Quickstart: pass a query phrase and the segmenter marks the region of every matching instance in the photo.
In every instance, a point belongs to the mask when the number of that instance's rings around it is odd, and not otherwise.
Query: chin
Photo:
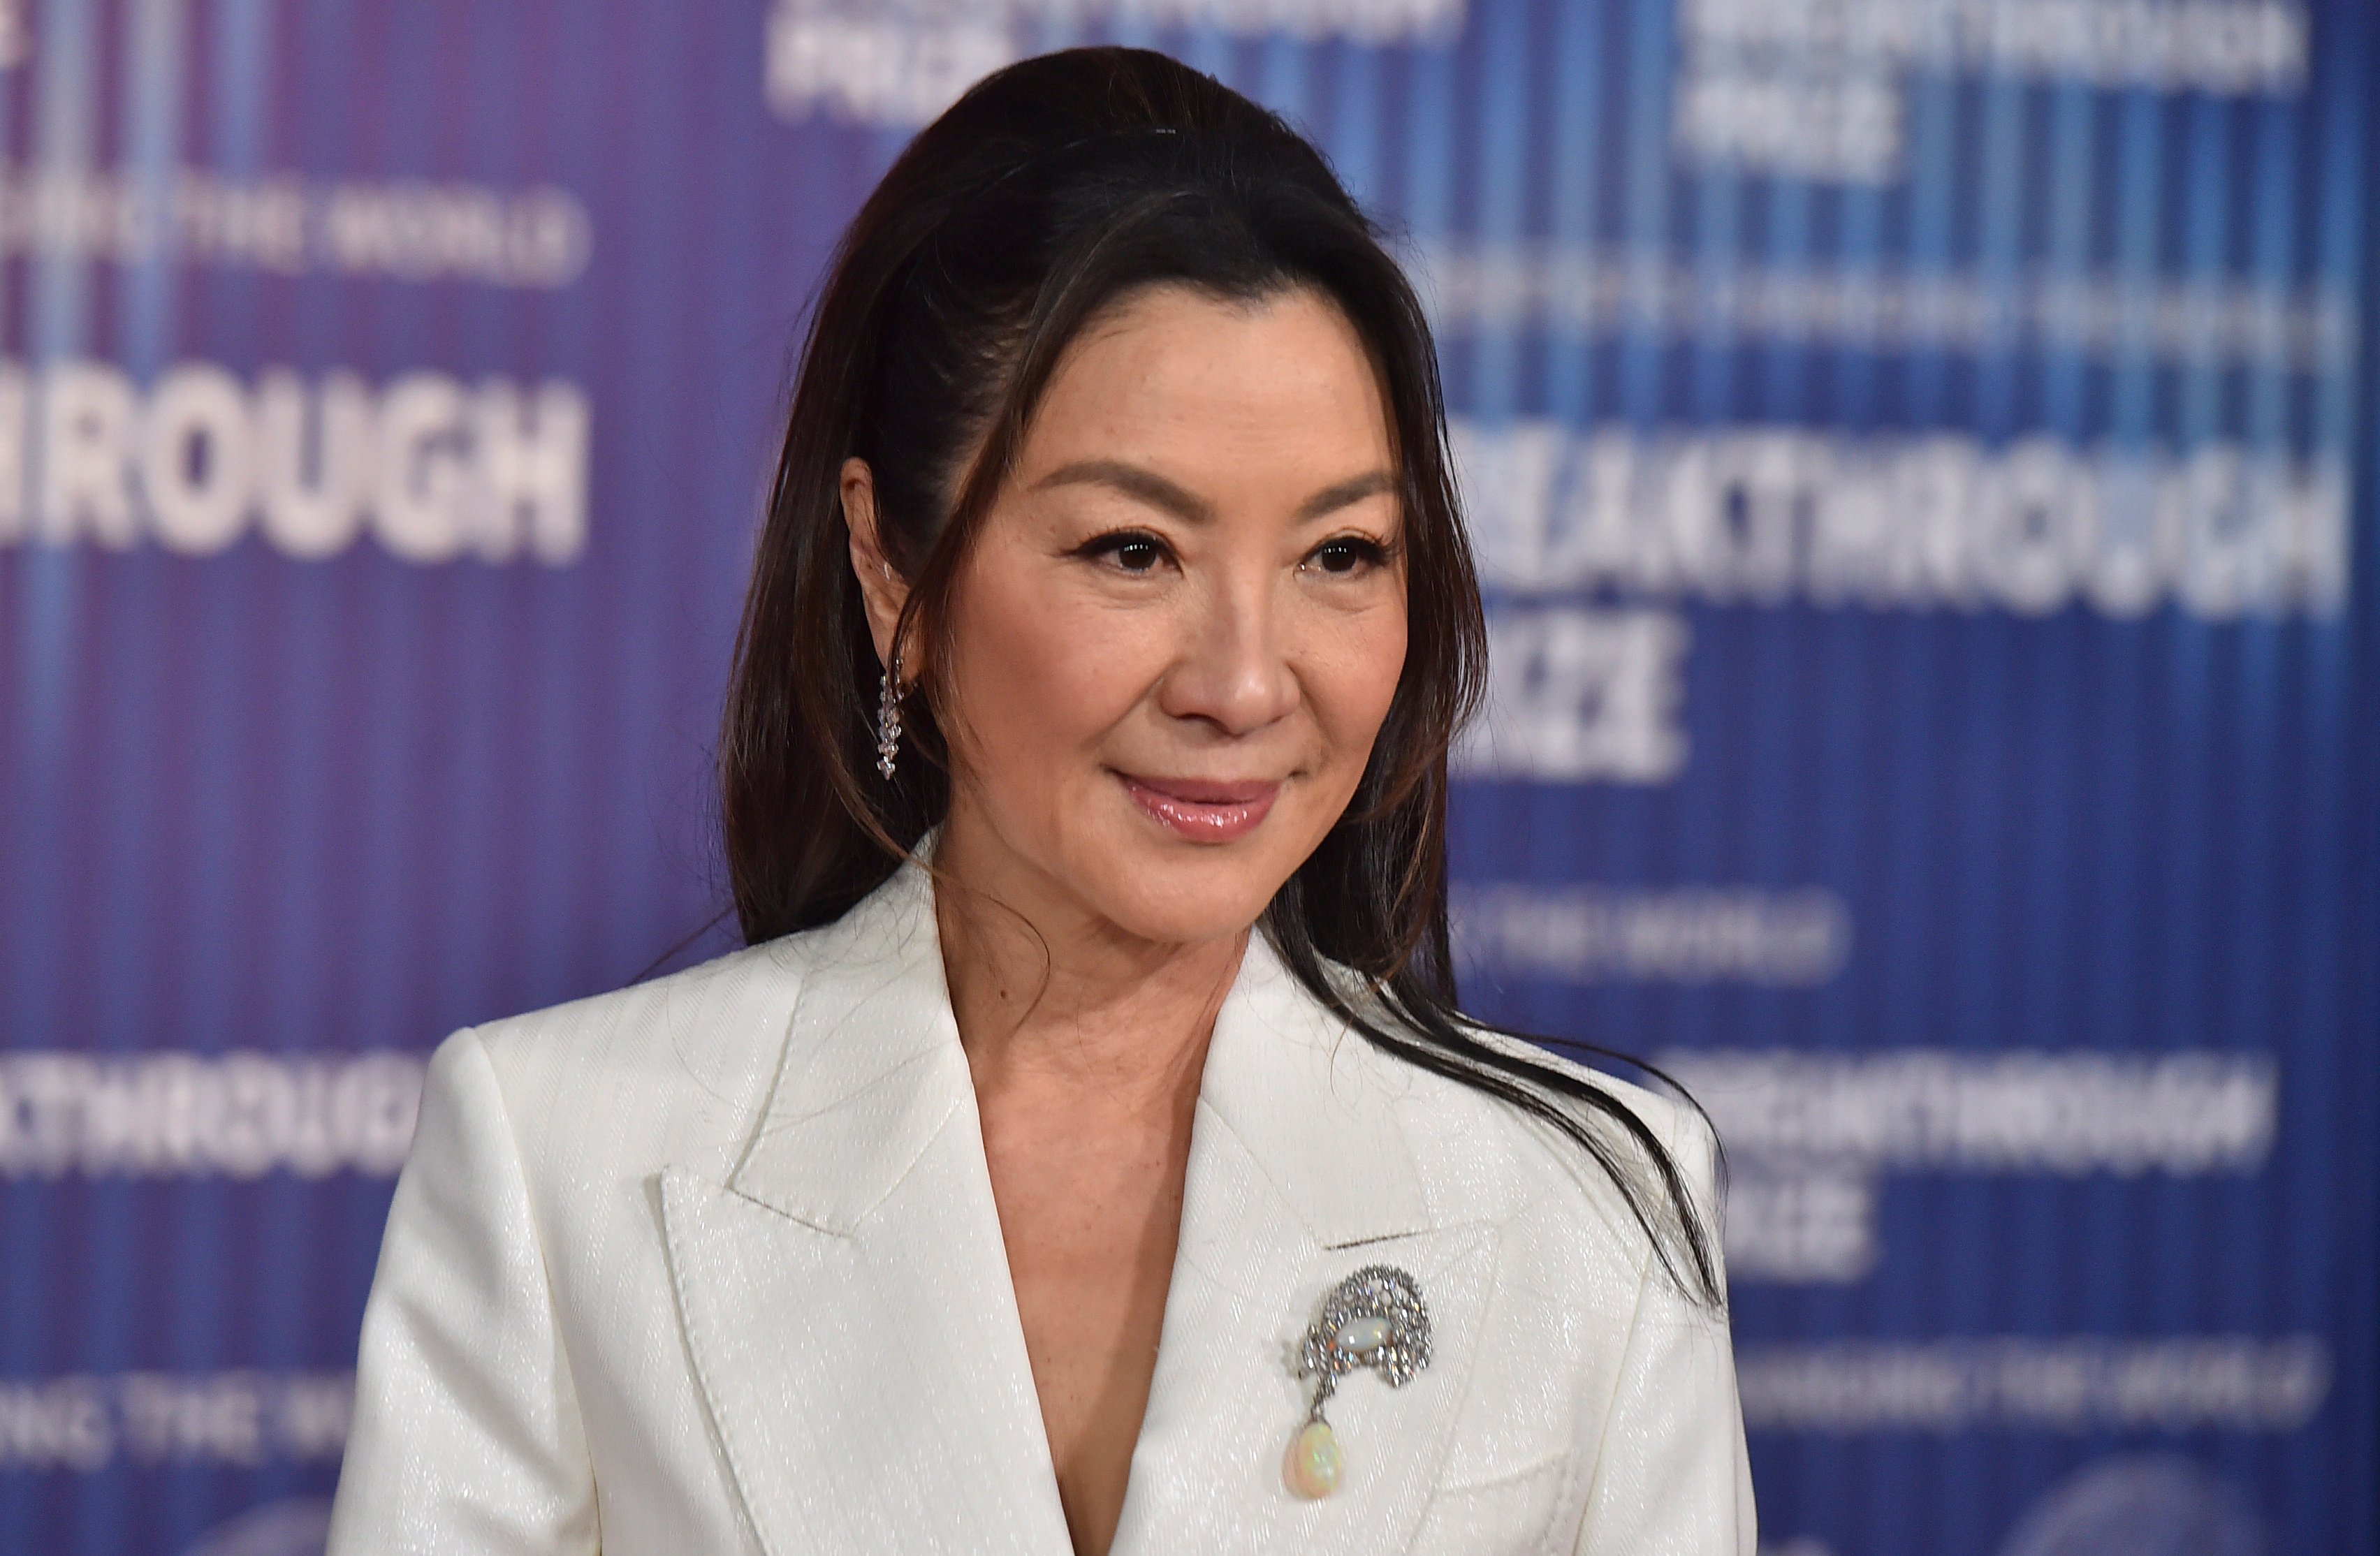
[[[1129,935],[1157,943],[1187,944],[1232,937],[1252,927],[1295,864],[1283,868],[1271,849],[1144,845],[1106,853],[1098,873],[1103,888],[1095,899],[1102,914]]]

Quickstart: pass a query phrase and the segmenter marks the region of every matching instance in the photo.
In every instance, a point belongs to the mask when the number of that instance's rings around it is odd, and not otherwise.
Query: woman
[[[725,844],[747,949],[659,982],[455,1035],[438,1050],[369,1305],[334,1551],[1750,1551],[1754,1522],[1712,1224],[1713,1141],[1688,1110],[1463,1019],[1452,1004],[1443,885],[1446,749],[1479,683],[1482,617],[1446,462],[1432,345],[1411,290],[1313,149],[1257,105],[1158,54],[1090,48],[1023,62],[983,81],[907,149],[853,224],[814,316],[741,635],[722,758]]]

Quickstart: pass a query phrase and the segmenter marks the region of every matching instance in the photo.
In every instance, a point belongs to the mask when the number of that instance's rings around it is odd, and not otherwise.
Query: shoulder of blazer
[[[1585,1081],[1618,1102],[1641,1120],[1666,1149],[1678,1152],[1683,1167],[1709,1140],[1709,1128],[1697,1110],[1685,1102],[1566,1056],[1560,1053],[1494,1029],[1472,1025],[1468,1034],[1486,1046],[1529,1060],[1548,1069]]]
[[[1694,1156],[1708,1152],[1711,1132],[1698,1110],[1688,1104],[1564,1055],[1558,1051],[1463,1017],[1457,1017],[1467,1035],[1483,1046],[1585,1082],[1621,1104],[1643,1122],[1664,1148],[1679,1153],[1681,1168],[1691,1168]],[[1391,1056],[1391,1063],[1454,1093],[1477,1097],[1499,1115],[1524,1123],[1526,1118],[1511,1106],[1455,1082],[1423,1070],[1400,1056]],[[1326,963],[1327,972],[1356,1000],[1364,999],[1362,976],[1335,963]],[[1300,986],[1299,993],[1318,1008],[1320,1003]],[[1631,1141],[1614,1140],[1622,1149],[1635,1149]],[[1615,1131],[1621,1127],[1606,1120],[1602,1128]]]
[[[731,952],[664,977],[483,1024],[474,1029],[494,1072],[523,1162],[533,1180],[552,1171],[582,1176],[601,1161],[628,1173],[654,1170],[671,1161],[715,1163],[722,1173],[735,1155],[778,1069],[795,1005],[809,972],[835,938],[838,924],[831,924]]]
[[[1415,1078],[1405,1116],[1408,1137],[1426,1182],[1478,1181],[1489,1158],[1509,1183],[1504,1197],[1515,1215],[1537,1223],[1546,1235],[1578,1238],[1643,1269],[1656,1251],[1610,1173],[1575,1141],[1508,1102],[1394,1058],[1390,1062]],[[1583,1080],[1629,1110],[1673,1158],[1700,1215],[1715,1227],[1717,1147],[1708,1124],[1692,1105],[1499,1031],[1471,1026],[1468,1035],[1489,1047]],[[1662,1197],[1655,1167],[1638,1140],[1618,1121],[1583,1104],[1569,1104],[1571,1115],[1609,1148],[1613,1164],[1657,1204]]]

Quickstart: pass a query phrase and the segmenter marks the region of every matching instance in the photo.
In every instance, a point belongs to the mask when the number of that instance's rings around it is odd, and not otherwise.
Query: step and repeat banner
[[[316,1550],[346,1425],[357,1322],[430,1047],[451,1028],[602,989],[726,947],[708,771],[732,628],[803,311],[837,231],[908,134],[978,75],[1019,55],[1089,40],[1161,46],[1293,115],[1397,234],[1435,312],[1493,620],[1493,707],[1459,754],[1457,910],[1468,997],[1487,1015],[1643,1054],[1685,1081],[1718,1120],[1733,1169],[1726,1239],[1766,1556],[2218,1556],[2378,1550],[2380,816],[2369,377],[2375,21],[2360,3],[2266,0],[0,0],[0,1551],[242,1556]]]

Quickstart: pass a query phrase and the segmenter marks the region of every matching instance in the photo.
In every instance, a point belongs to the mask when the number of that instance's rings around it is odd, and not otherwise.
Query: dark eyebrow
[[[1188,523],[1205,523],[1214,516],[1211,504],[1166,477],[1136,466],[1112,461],[1094,459],[1075,462],[1060,467],[1036,483],[1035,490],[1070,484],[1097,484],[1110,486],[1149,505],[1170,512]]]
[[[1396,484],[1394,476],[1387,470],[1376,470],[1324,489],[1301,505],[1297,516],[1302,522],[1317,518],[1377,494],[1394,491]]]
[[[1037,490],[1070,484],[1103,484],[1193,524],[1211,521],[1213,505],[1167,477],[1136,466],[1109,460],[1086,460],[1068,464],[1046,476],[1034,486]],[[1300,522],[1310,521],[1378,493],[1395,489],[1395,478],[1390,471],[1375,470],[1324,489],[1300,505],[1296,516]]]

